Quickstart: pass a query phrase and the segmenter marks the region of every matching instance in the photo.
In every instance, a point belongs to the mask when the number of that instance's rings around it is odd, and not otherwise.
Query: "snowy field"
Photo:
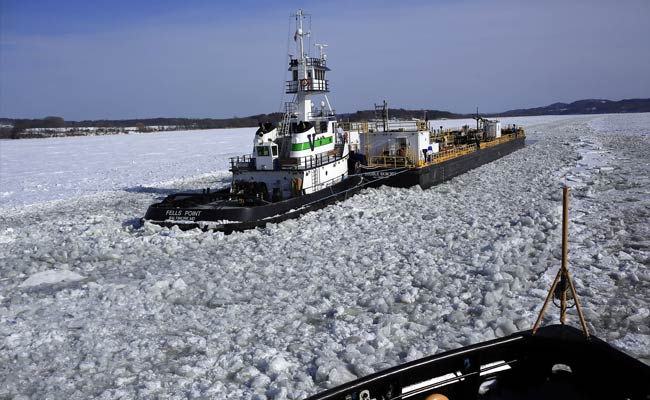
[[[226,159],[229,155],[249,152],[252,131],[197,132],[107,137],[40,139],[0,143],[1,170],[0,255],[0,398],[218,398],[295,399],[405,361],[531,328],[560,263],[561,185],[571,185],[570,266],[589,326],[594,334],[650,364],[650,114],[503,119],[526,127],[530,146],[429,190],[384,188],[367,190],[345,202],[267,228],[225,236],[219,233],[187,232],[136,223],[150,203],[175,190],[227,185]],[[557,322],[558,309],[550,307],[545,323]],[[578,326],[575,310],[569,311],[569,322]],[[444,121],[445,127],[463,125],[461,121]]]

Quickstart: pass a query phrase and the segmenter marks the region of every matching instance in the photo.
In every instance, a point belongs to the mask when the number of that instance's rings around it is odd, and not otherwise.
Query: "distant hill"
[[[160,118],[117,120],[100,120],[66,121],[59,117],[46,117],[42,119],[22,119],[0,118],[0,138],[17,138],[21,132],[30,129],[56,129],[67,128],[66,130],[73,133],[84,127],[111,128],[140,127],[163,127],[163,130],[196,129],[250,127],[256,126],[261,122],[278,122],[282,117],[282,113],[276,113],[220,119],[206,118]],[[602,114],[609,113],[633,113],[650,112],[650,99],[628,99],[617,101],[613,101],[601,99],[588,99],[567,103],[556,103],[543,107],[510,110],[505,112],[483,115],[490,117],[535,116],[544,115]],[[451,119],[470,118],[474,114],[460,114],[438,110],[409,110],[401,109],[389,109],[389,117],[400,119]],[[375,110],[360,110],[353,113],[339,114],[339,121],[362,121],[376,118]],[[146,128],[138,129],[146,132]]]
[[[542,115],[565,115],[588,114],[629,113],[633,113],[650,112],[650,99],[630,99],[615,101],[600,99],[588,99],[584,100],[580,100],[570,103],[555,103],[548,106],[524,109],[516,109],[498,113],[486,114],[480,114],[489,117],[537,116]],[[446,111],[434,110],[419,110],[389,109],[389,117],[400,119],[423,118],[434,119],[450,119],[471,118],[475,114],[459,114]],[[375,110],[364,110],[346,114],[339,114],[340,120],[361,121],[371,119],[375,117]]]
[[[388,111],[389,118],[394,118],[404,120],[416,118],[419,119],[428,119],[432,120],[437,119],[447,119],[464,118],[465,116],[461,114],[456,114],[448,111],[434,110],[417,110],[395,109],[389,108]],[[339,120],[344,121],[350,121],[354,122],[361,121],[367,121],[377,117],[375,110],[361,110],[353,113],[339,114],[338,115]]]
[[[580,100],[570,103],[556,103],[543,107],[512,110],[497,114],[494,116],[527,116],[550,115],[598,114],[617,113],[633,113],[650,112],[650,99],[629,99],[617,101],[613,101],[600,99],[587,99],[585,100]]]

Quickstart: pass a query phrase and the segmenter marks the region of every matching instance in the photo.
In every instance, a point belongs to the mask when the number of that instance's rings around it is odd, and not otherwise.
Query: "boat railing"
[[[308,120],[332,120],[332,116],[333,118],[336,115],[334,110],[318,110],[320,111],[312,112],[308,112],[307,117]]]
[[[433,154],[430,163],[439,163],[458,157],[475,152],[477,149],[476,145],[473,144],[469,145],[454,146],[452,149],[438,152]]]
[[[229,158],[231,167],[229,171],[248,171],[255,170],[255,158],[251,155],[243,155]]]
[[[279,161],[281,169],[296,170],[304,170],[335,162],[342,159],[342,155],[340,151],[336,151],[334,152],[323,153],[319,154],[301,157],[297,157],[282,159]]]
[[[397,132],[428,131],[427,121],[414,120],[412,121],[386,121],[386,124],[382,121],[372,121],[350,122],[341,122],[340,125],[344,131],[357,131],[361,133],[388,132]]]
[[[339,150],[332,150],[334,151],[315,155],[280,159],[279,160],[273,169],[277,170],[281,169],[286,170],[304,170],[335,162],[342,159],[342,152]],[[230,171],[256,171],[255,157],[251,155],[243,155],[230,158]]]
[[[424,131],[428,130],[426,121],[415,120],[413,121],[388,121],[384,130],[389,132],[400,131],[413,131],[415,130],[420,131]],[[383,128],[383,122],[377,121],[375,123],[377,127],[376,131],[380,131],[379,128]]]
[[[312,66],[326,67],[326,60],[322,58],[307,57],[306,59],[305,57],[305,65],[310,66],[314,65]],[[300,65],[300,60],[298,59],[292,58],[290,61],[290,67],[294,67]]]
[[[364,121],[360,122],[339,122],[339,126],[345,131],[356,131],[360,133],[364,133],[368,132],[369,126],[368,128],[368,123],[367,121]]]
[[[296,93],[299,91],[329,91],[329,81],[327,80],[305,79],[300,81],[285,81],[286,85],[285,93]]]
[[[480,142],[480,148],[482,149],[494,146],[512,140],[515,136],[511,134],[502,134],[502,136],[488,141],[484,141]]]

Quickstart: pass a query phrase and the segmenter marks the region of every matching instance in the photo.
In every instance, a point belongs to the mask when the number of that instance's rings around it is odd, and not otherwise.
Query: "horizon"
[[[160,116],[146,117],[120,118],[112,119],[108,118],[88,119],[64,119],[65,122],[73,122],[77,123],[87,121],[121,121],[140,120],[144,121],[159,119],[215,120],[242,119],[255,117],[260,115],[283,114],[279,111],[273,111],[247,115],[219,118],[217,117],[205,117],[199,116],[195,117],[175,116]],[[580,99],[568,102],[557,102],[540,106],[534,106],[523,108],[517,108],[493,112],[483,112],[479,110],[479,114],[490,116],[498,116],[510,112],[524,110],[530,110],[540,108],[544,108],[559,104],[571,105],[577,102],[588,101],[603,101],[616,102],[640,100],[650,100],[650,98],[631,98],[618,100],[604,99]],[[394,107],[388,104],[388,110],[402,110],[411,112],[422,111],[448,112],[454,116],[441,119],[462,119],[474,114],[477,112],[460,113],[449,110],[445,110],[418,108],[407,109],[397,106]],[[42,120],[46,118],[61,117],[54,115],[49,115],[40,117],[20,118],[16,118],[0,115],[0,119],[17,120]],[[349,111],[345,111],[336,115],[347,115],[359,112],[364,112],[375,111],[372,108]],[[597,115],[595,114],[532,114],[527,116],[554,115]],[[623,113],[646,113],[649,111],[627,111]],[[604,112],[603,115],[612,113]],[[614,113],[619,114],[620,112]]]
[[[459,114],[472,114],[477,107],[485,113],[495,113],[588,99],[622,100],[650,97],[650,53],[647,46],[650,29],[644,18],[650,14],[650,2],[632,0],[620,5],[613,1],[548,2],[543,4],[502,1],[485,4],[477,0],[424,2],[419,0],[402,3],[361,1],[353,3],[303,4],[302,8],[312,16],[312,43],[327,43],[333,107],[346,113],[371,109],[373,104],[385,100],[396,108],[441,110]],[[59,116],[67,120],[178,118],[206,118],[221,119],[279,112],[287,67],[287,46],[292,44],[289,14],[302,6],[290,0],[272,4],[244,1],[242,7],[198,1],[181,5],[174,2],[143,1],[133,5],[122,0],[105,4],[88,4],[79,0],[57,4],[3,0],[0,9],[0,117],[17,119]]]

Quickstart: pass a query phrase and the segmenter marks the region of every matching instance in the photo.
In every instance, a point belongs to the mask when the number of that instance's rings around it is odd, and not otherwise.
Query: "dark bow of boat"
[[[532,330],[516,333],[504,338],[500,338],[417,360],[376,373],[309,398],[309,400],[363,400],[416,399],[433,400],[480,399],[491,400],[540,399],[619,399],[650,400],[650,367],[590,334],[567,266],[568,252],[568,186],[563,188],[562,263]],[[560,302],[560,324],[539,328],[540,324],[552,297]],[[566,325],[569,293],[574,303],[582,326],[582,331]]]
[[[413,361],[357,380],[312,396],[308,400],[435,399],[586,399],[647,399],[650,394],[650,367],[612,347],[598,338],[585,336],[581,330],[565,325],[552,325],[540,328],[534,335],[531,330]]]

